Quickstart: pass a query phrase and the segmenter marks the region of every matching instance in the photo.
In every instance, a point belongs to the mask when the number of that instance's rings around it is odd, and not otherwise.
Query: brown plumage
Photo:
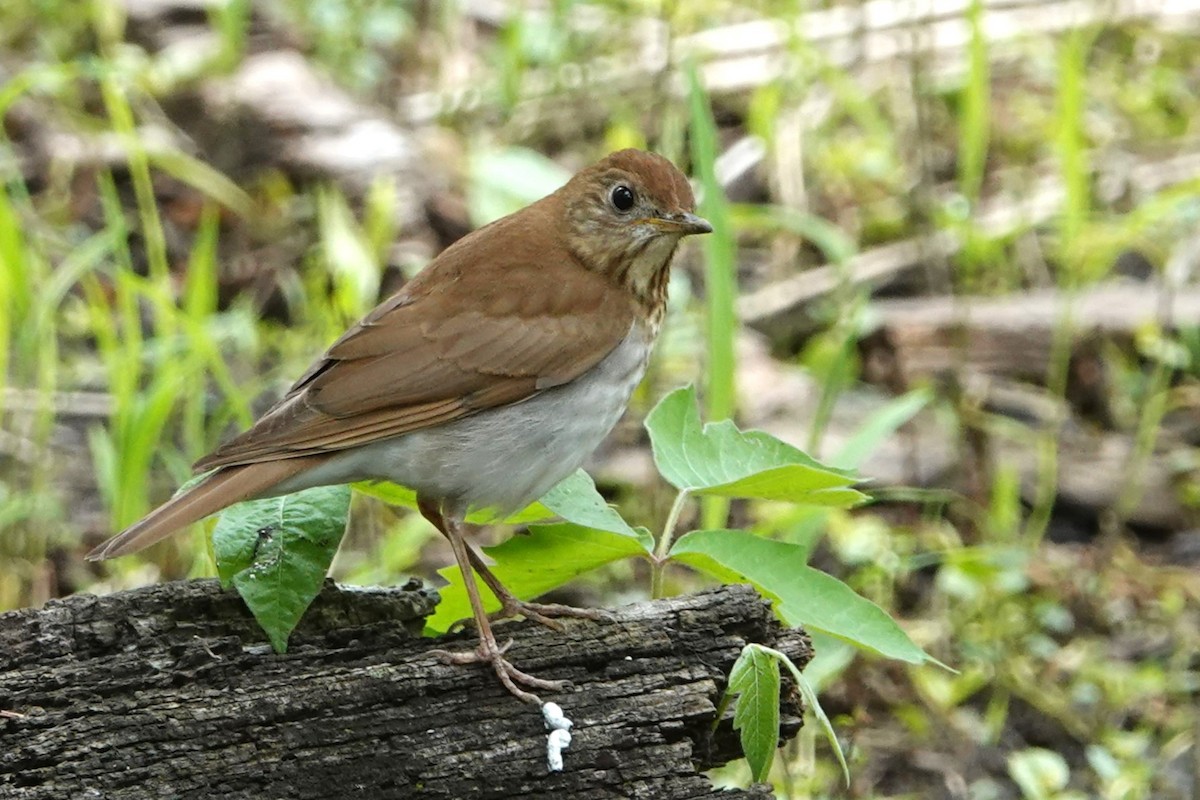
[[[371,478],[392,479],[418,490],[423,510],[454,543],[463,516],[472,507],[508,508],[528,503],[577,467],[617,419],[641,375],[664,311],[669,263],[682,236],[712,229],[693,213],[694,199],[686,178],[662,156],[625,149],[576,174],[562,189],[463,238],[438,256],[421,274],[340,337],[255,425],[196,463],[197,470],[217,470],[89,554],[90,559],[110,558],[138,550],[232,503],[332,483]],[[480,643],[493,665],[503,660],[485,640]],[[455,549],[465,570],[465,550]]]
[[[594,365],[617,345],[631,325],[636,310],[628,295],[604,276],[584,270],[568,260],[536,265],[537,251],[527,249],[530,240],[517,238],[521,245],[506,253],[502,284],[492,272],[471,269],[482,260],[487,237],[452,247],[404,289],[347,332],[255,426],[196,463],[197,470],[335,450],[441,423],[481,410],[522,400],[535,392],[570,381]]]

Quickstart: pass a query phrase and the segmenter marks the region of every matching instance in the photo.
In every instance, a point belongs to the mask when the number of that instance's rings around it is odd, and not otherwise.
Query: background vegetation
[[[639,419],[670,387],[696,380],[708,419],[732,416],[872,478],[875,504],[851,512],[713,500],[684,512],[715,528],[726,516],[764,536],[812,548],[813,562],[893,613],[917,643],[959,673],[866,658],[825,639],[807,673],[839,731],[853,772],[849,790],[823,741],[807,732],[775,762],[780,797],[1185,798],[1200,795],[1196,546],[1200,538],[1200,238],[1199,3],[961,1],[930,10],[912,2],[490,2],[21,0],[0,6],[0,567],[0,609],[213,571],[203,529],[137,557],[91,566],[81,555],[185,481],[193,461],[271,402],[327,342],[458,235],[550,191],[574,170],[617,146],[651,146],[694,174],[717,233],[686,253],[674,276],[667,329],[629,419],[591,464],[598,483],[631,520],[659,530],[675,495],[653,475]],[[344,581],[393,583],[447,564],[451,556],[421,518],[362,497],[333,572]],[[574,603],[615,604],[645,596],[649,579],[624,562],[572,591]],[[704,578],[677,568],[663,576],[674,592],[702,585]],[[749,772],[735,763],[716,777],[739,783]]]

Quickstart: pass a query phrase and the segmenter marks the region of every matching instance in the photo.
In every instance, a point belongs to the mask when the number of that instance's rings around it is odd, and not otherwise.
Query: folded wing
[[[489,408],[518,402],[550,387],[571,381],[601,361],[628,334],[636,316],[632,299],[601,275],[589,271],[564,253],[559,259],[530,243],[503,254],[500,269],[471,269],[481,254],[471,245],[447,251],[429,268],[336,341],[283,398],[251,428],[197,463],[197,470],[326,453],[433,426]]]

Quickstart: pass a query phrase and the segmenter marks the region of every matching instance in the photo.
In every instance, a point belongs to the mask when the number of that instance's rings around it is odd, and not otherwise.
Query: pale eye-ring
[[[610,195],[610,201],[615,209],[620,212],[627,212],[632,209],[636,202],[636,198],[632,189],[624,184],[620,184],[613,188]]]

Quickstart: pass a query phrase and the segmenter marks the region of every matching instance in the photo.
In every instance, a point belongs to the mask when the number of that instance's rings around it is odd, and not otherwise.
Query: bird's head
[[[567,245],[587,268],[610,276],[627,287],[639,300],[659,306],[665,299],[668,268],[680,240],[685,236],[712,232],[712,225],[695,213],[695,199],[688,179],[667,159],[659,155],[634,149],[626,149],[611,154],[592,166],[579,172],[560,190],[565,216]]]

